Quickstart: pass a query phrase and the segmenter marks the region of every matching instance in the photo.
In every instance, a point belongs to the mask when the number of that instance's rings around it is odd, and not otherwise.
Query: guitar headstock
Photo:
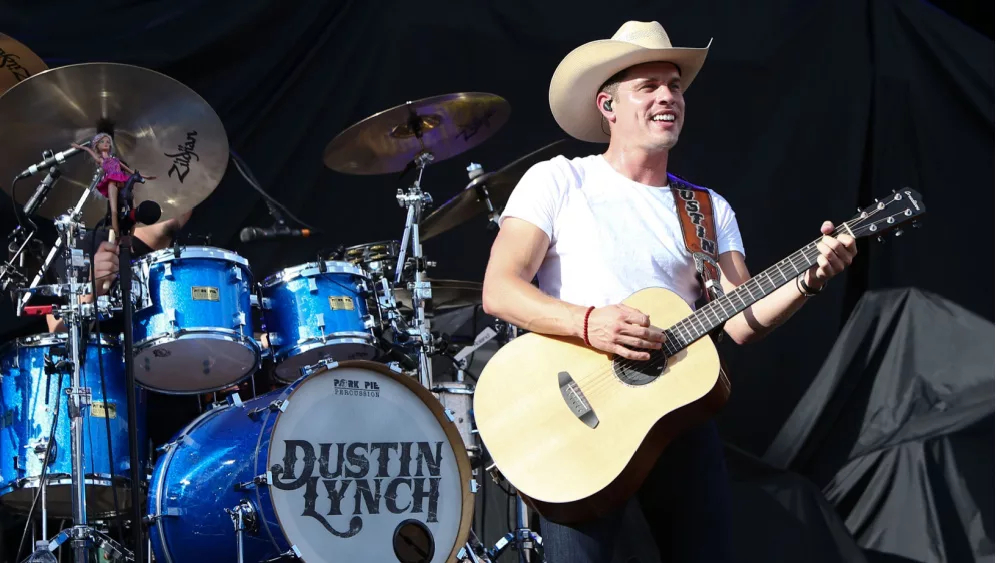
[[[847,222],[855,238],[876,236],[881,243],[883,235],[891,232],[898,236],[903,234],[905,226],[917,227],[916,219],[924,213],[926,209],[921,196],[917,191],[910,188],[906,188],[899,191],[894,190],[892,194],[876,201],[864,210],[859,209],[859,214]]]

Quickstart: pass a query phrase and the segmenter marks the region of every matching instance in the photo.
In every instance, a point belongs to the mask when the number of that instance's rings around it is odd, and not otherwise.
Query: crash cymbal
[[[365,175],[374,174],[397,173],[405,170],[422,151],[432,153],[435,162],[440,162],[470,149],[481,143],[498,131],[510,116],[510,105],[502,98],[490,93],[453,93],[409,102],[366,118],[341,133],[328,144],[324,152],[324,162],[329,168],[343,173]]]
[[[0,95],[16,84],[49,68],[42,59],[24,45],[8,35],[0,33]]]
[[[99,131],[112,132],[117,155],[129,167],[155,179],[134,185],[135,203],[151,199],[161,206],[161,221],[184,214],[206,198],[218,185],[227,167],[229,147],[226,132],[218,116],[205,100],[185,85],[160,73],[140,67],[110,63],[83,63],[46,70],[19,83],[0,96],[0,119],[4,133],[0,141],[0,182],[7,193],[11,194],[11,180],[24,169],[41,161],[43,150],[61,151],[69,148],[71,143],[89,141]],[[60,168],[62,175],[37,212],[42,217],[53,218],[66,212],[75,205],[92,180],[97,164],[83,151],[70,157]],[[82,221],[90,228],[106,214],[107,200],[95,191],[85,205]],[[23,205],[44,177],[43,172],[17,183],[17,202]]]
[[[478,215],[489,213],[484,196],[488,193],[490,202],[497,213],[502,210],[514,188],[528,169],[535,164],[562,154],[566,139],[554,142],[523,157],[492,173],[486,173],[472,180],[464,190],[437,208],[420,223],[421,242],[427,240],[453,228]]]
[[[435,279],[428,279],[431,285],[432,299],[426,308],[438,311],[482,304],[482,283],[459,280]],[[401,310],[412,311],[412,301],[411,292],[406,288],[396,288],[394,292],[395,298]]]

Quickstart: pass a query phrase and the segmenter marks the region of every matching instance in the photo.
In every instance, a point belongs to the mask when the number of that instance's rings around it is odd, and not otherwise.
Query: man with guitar
[[[620,303],[634,293],[648,287],[668,288],[694,309],[718,264],[721,286],[727,293],[750,279],[735,214],[725,199],[713,191],[692,186],[668,173],[668,152],[677,142],[686,117],[684,93],[703,64],[708,49],[674,48],[659,23],[628,22],[609,40],[592,41],[574,50],[559,64],[550,84],[550,107],[557,122],[569,134],[581,140],[609,143],[606,152],[572,160],[560,157],[535,165],[525,174],[508,201],[484,277],[484,311],[532,332],[553,337],[624,359],[622,366],[651,360],[650,351],[661,349],[670,337],[643,310]],[[722,443],[711,420],[675,437],[659,456],[636,495],[665,561],[729,562],[729,497]],[[832,222],[823,223],[816,264],[725,322],[724,331],[738,344],[753,342],[778,326],[850,264],[857,251],[853,236],[836,233]],[[610,562],[623,510],[619,508],[591,519],[564,524],[541,518],[547,563]],[[560,373],[573,391],[585,395],[570,406],[580,406],[580,428],[596,431],[609,428],[608,412],[595,407],[588,420],[586,395],[597,402],[601,388],[584,386],[587,374],[569,369]],[[698,269],[691,251],[691,239],[701,246],[708,261]],[[508,392],[520,396],[546,385],[539,381]],[[558,475],[562,482],[571,483],[577,475]],[[709,225],[697,221],[711,217]]]

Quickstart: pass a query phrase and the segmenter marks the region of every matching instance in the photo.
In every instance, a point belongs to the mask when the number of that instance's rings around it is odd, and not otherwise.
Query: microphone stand
[[[5,291],[14,278],[14,273],[18,271],[15,263],[20,262],[23,268],[23,254],[37,233],[37,227],[29,218],[41,205],[54,185],[61,176],[61,172],[57,165],[53,165],[48,172],[34,193],[25,204],[21,212],[30,227],[17,249],[6,264],[0,268],[0,287]],[[20,238],[25,229],[19,224],[9,236],[8,240],[9,248]],[[23,274],[18,272],[19,281],[27,281]],[[51,155],[51,151],[46,151],[43,156],[47,158]]]
[[[143,509],[145,505],[142,501],[141,488],[143,481],[141,477],[141,463],[139,457],[139,451],[136,391],[137,387],[134,374],[133,326],[132,273],[131,247],[135,222],[127,216],[119,218],[121,234],[119,241],[119,273],[123,318],[123,340],[127,397],[128,435],[129,442],[132,513],[133,551],[136,562],[146,562]],[[128,190],[129,201],[125,202],[125,209],[134,209],[132,190]]]

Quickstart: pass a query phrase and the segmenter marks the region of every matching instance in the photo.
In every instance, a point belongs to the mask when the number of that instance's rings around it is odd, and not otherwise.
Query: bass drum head
[[[301,377],[287,397],[288,402],[275,421],[266,459],[273,485],[268,489],[278,522],[288,542],[297,548],[304,562],[329,561],[334,554],[338,560],[419,563],[441,563],[455,559],[470,530],[474,502],[471,490],[471,469],[460,434],[432,394],[409,377],[395,372],[384,365],[366,361],[351,361]]]

